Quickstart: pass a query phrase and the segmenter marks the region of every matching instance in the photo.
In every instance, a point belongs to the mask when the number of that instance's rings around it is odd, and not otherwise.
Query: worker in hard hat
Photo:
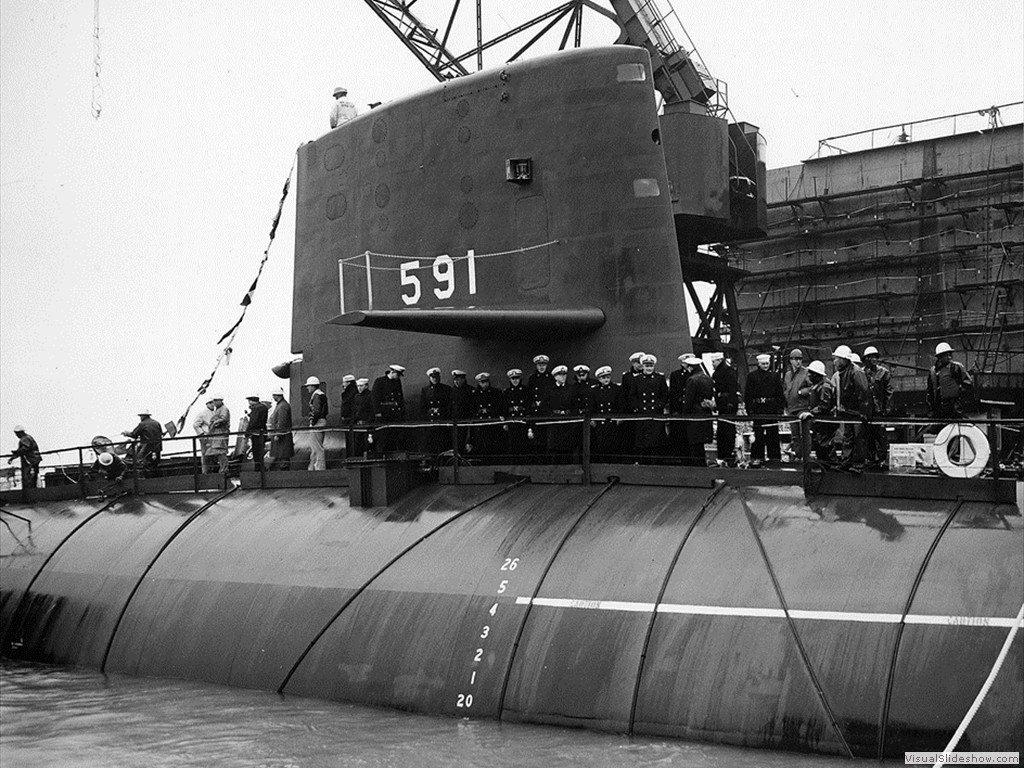
[[[973,380],[963,364],[952,360],[953,348],[946,342],[941,342],[936,346],[934,367],[929,371],[927,382],[927,398],[930,416],[942,421],[956,421],[962,417],[964,403],[973,390]]]
[[[132,430],[123,431],[122,435],[126,436],[135,441],[134,455],[136,468],[142,470],[146,477],[152,477],[156,475],[161,457],[162,445],[162,426],[152,417],[150,409],[139,409],[138,414],[140,421]]]
[[[210,439],[209,435],[213,414],[215,408],[212,398],[206,401],[203,408],[199,409],[192,426],[196,434],[199,435],[198,445],[203,473],[209,473],[213,472],[210,459],[208,453],[210,443]]]
[[[324,446],[324,428],[327,424],[328,406],[327,396],[321,387],[321,381],[315,376],[309,376],[306,381],[304,386],[309,396],[309,426],[321,428],[310,431],[311,441],[311,449],[308,470],[313,471],[326,470],[326,456]]]
[[[887,469],[888,453],[888,439],[884,419],[892,414],[893,388],[890,369],[880,363],[880,353],[876,347],[868,346],[864,351],[864,372],[867,378],[872,398],[873,413],[872,420],[867,429],[867,460],[870,466],[883,470]]]
[[[330,127],[333,129],[353,118],[358,117],[358,111],[355,105],[346,98],[348,93],[347,88],[338,86],[333,92],[334,100],[330,114]]]
[[[841,345],[833,351],[833,361],[835,372],[833,376],[836,398],[836,417],[847,422],[840,425],[842,451],[841,464],[844,468],[860,471],[864,468],[867,452],[866,424],[872,413],[872,401],[867,379],[862,369],[855,364],[853,351],[846,345]]]
[[[798,348],[794,348],[789,355],[790,367],[783,375],[783,387],[786,399],[786,415],[796,418],[789,423],[791,433],[789,451],[793,458],[799,461],[803,459],[800,415],[808,409],[811,385],[808,379],[808,370],[804,367],[803,352]]]
[[[819,419],[827,419],[833,415],[835,404],[835,394],[831,378],[827,376],[824,363],[814,360],[807,366],[807,378],[810,385],[810,390],[807,409],[801,413],[799,417],[804,426],[812,424],[812,444],[816,458],[821,462],[829,463],[834,459],[833,440],[836,430],[836,424],[824,423]]]
[[[88,473],[93,476],[101,478],[107,482],[100,491],[101,496],[107,496],[114,491],[119,491],[123,489],[123,480],[127,467],[122,459],[109,451],[101,451]]]
[[[22,483],[22,488],[35,488],[37,484],[39,467],[41,463],[41,454],[37,443],[33,437],[26,432],[24,427],[16,425],[13,430],[19,441],[18,446],[10,455],[7,463],[12,464],[15,458],[20,458]]]

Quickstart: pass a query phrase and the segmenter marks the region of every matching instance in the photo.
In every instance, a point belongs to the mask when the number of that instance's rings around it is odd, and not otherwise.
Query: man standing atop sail
[[[334,89],[333,95],[335,100],[332,106],[330,116],[330,127],[333,129],[346,122],[358,116],[358,111],[354,104],[346,99],[347,89],[344,87],[338,87]]]

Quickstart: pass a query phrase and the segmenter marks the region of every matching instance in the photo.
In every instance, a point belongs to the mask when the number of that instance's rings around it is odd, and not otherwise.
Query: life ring
[[[957,478],[976,478],[988,464],[990,457],[990,447],[988,439],[982,430],[973,424],[950,423],[939,432],[934,444],[934,460],[939,469],[947,476]],[[949,456],[949,448],[951,441],[959,437],[973,449],[974,457],[970,462],[953,462]]]

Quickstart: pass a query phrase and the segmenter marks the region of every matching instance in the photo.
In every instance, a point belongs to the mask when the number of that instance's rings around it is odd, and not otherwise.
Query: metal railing
[[[735,452],[728,466],[743,468],[757,465],[752,459],[754,428],[779,431],[779,459],[766,456],[767,468],[810,472],[833,469],[857,471],[862,456],[841,456],[843,433],[884,429],[887,467],[892,473],[935,474],[941,472],[930,459],[944,423],[924,418],[872,420],[832,418],[804,420],[788,416],[629,414],[583,415],[464,420],[416,421],[294,428],[289,432],[298,444],[298,453],[273,466],[265,456],[262,470],[258,470],[246,447],[246,433],[236,432],[217,434],[216,438],[235,438],[227,453],[228,461],[213,468],[206,438],[198,435],[164,438],[160,461],[153,469],[133,460],[135,447],[131,441],[113,444],[113,451],[126,466],[119,480],[108,477],[96,460],[100,451],[90,444],[41,452],[39,478],[43,487],[78,486],[81,498],[101,492],[137,492],[146,478],[190,477],[193,491],[215,486],[204,483],[203,478],[232,478],[245,471],[306,470],[308,450],[316,434],[324,440],[327,469],[342,469],[356,463],[394,458],[419,460],[425,469],[479,465],[578,465],[586,475],[593,463],[710,466],[726,466],[717,453],[715,438],[702,444],[704,452],[695,456],[684,449],[686,428],[692,424],[732,425],[736,430]],[[1021,435],[1024,424],[1022,419],[967,418],[950,444],[940,443],[953,467],[964,467],[963,477],[1022,476]],[[959,440],[969,438],[983,437],[984,446],[958,447]],[[636,430],[646,430],[645,447],[637,448]],[[976,463],[980,448],[988,455],[980,471]],[[814,435],[831,434],[824,448]],[[847,448],[862,437],[853,435],[847,441]],[[265,433],[267,450],[275,433]],[[8,481],[7,491],[19,490]]]

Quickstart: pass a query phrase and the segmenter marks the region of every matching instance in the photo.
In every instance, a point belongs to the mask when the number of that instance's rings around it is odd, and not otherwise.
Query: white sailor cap
[[[569,369],[564,365],[557,365],[552,371],[552,375],[567,374]]]
[[[612,376],[612,368],[606,365],[598,368],[595,375],[599,378],[605,376]]]
[[[356,381],[356,377],[351,374],[347,374],[343,376],[342,381],[343,384],[351,383]]]
[[[521,378],[522,376],[522,370],[517,368],[507,370],[507,377],[511,379],[516,377]]]
[[[365,377],[361,377],[356,380],[356,384],[359,385],[366,385],[369,383],[369,379]]]
[[[480,372],[474,376],[476,381],[480,382],[485,380],[490,381],[490,372]]]
[[[441,371],[439,367],[432,367],[426,371],[427,377],[436,375],[439,376],[441,375]]]
[[[396,372],[400,374],[404,373],[405,369],[402,365],[392,364],[388,366],[390,370]]]
[[[282,396],[285,394],[283,388],[279,387],[276,387],[272,392],[272,396],[280,395]]]
[[[455,369],[451,371],[451,375],[453,378],[458,377],[464,377],[467,375],[465,371],[459,369]]]
[[[573,370],[575,374],[586,373],[590,373],[590,368],[586,365],[581,364],[574,366]]]
[[[724,353],[720,352],[713,352],[708,354],[708,358],[711,362],[715,362],[724,359]]]
[[[535,364],[546,363],[550,363],[550,359],[547,355],[539,354],[534,357],[532,362]]]
[[[223,401],[223,397],[219,394],[213,394],[211,395],[210,396],[210,400],[213,401]]]
[[[698,366],[702,364],[702,359],[692,354],[683,355],[680,361],[684,364],[691,366]]]
[[[636,352],[629,356],[629,362],[634,362],[638,361],[642,359],[646,353],[642,352]]]
[[[756,360],[758,363],[767,362],[771,362],[771,355],[767,353],[763,353],[756,356]]]
[[[657,358],[652,354],[645,353],[640,359],[642,364],[657,364]]]

